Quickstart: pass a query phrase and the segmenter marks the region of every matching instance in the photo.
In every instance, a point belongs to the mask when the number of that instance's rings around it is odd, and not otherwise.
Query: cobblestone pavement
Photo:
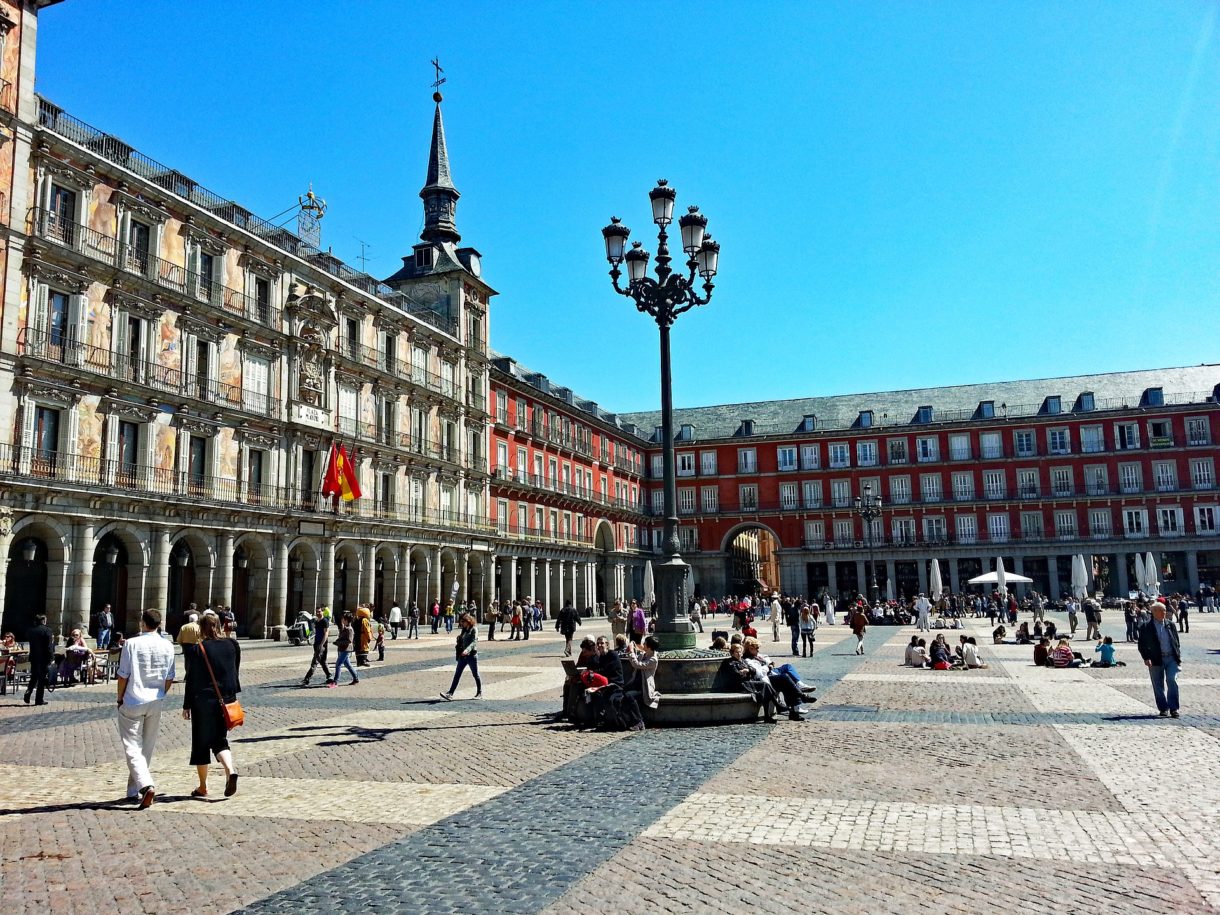
[[[613,734],[579,731],[554,721],[562,679],[559,636],[547,630],[526,641],[479,642],[484,698],[475,702],[469,674],[452,704],[437,697],[453,675],[452,636],[388,641],[386,661],[362,670],[358,686],[301,688],[308,649],[258,643],[244,645],[242,677],[248,724],[232,736],[242,781],[235,798],[218,796],[223,774],[213,766],[210,799],[190,799],[189,728],[170,697],[154,762],[158,801],[144,813],[121,801],[126,778],[114,720],[114,684],[56,690],[45,708],[27,708],[12,694],[0,698],[0,892],[6,913],[131,912],[607,912],[1210,912],[1220,905],[1220,615],[1195,614],[1185,644],[1182,720],[1158,719],[1142,663],[1111,625],[1125,669],[1051,671],[1032,667],[1029,647],[990,645],[988,622],[970,623],[989,670],[942,673],[904,669],[900,658],[913,629],[876,628],[859,657],[846,627],[822,628],[813,658],[792,658],[764,632],[764,650],[793,663],[821,697],[807,722]],[[592,622],[581,635],[606,631]]]

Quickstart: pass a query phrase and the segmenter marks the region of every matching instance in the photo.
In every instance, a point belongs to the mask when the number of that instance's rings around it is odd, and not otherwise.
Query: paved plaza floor
[[[987,621],[970,621],[990,670],[938,673],[900,666],[912,628],[873,628],[861,658],[846,627],[821,628],[814,657],[793,661],[821,697],[808,721],[616,734],[577,731],[550,719],[559,706],[561,641],[551,630],[524,641],[479,642],[485,700],[476,701],[468,678],[451,704],[436,698],[453,673],[451,636],[388,641],[386,661],[364,672],[356,686],[300,688],[309,649],[262,643],[243,644],[245,726],[232,735],[241,778],[238,796],[222,799],[223,773],[214,765],[209,800],[190,799],[189,724],[179,718],[181,691],[171,695],[154,762],[158,801],[142,813],[121,800],[127,779],[116,730],[113,684],[56,690],[45,708],[25,707],[17,695],[0,696],[0,900],[6,913],[277,912],[786,912],[1209,912],[1220,903],[1220,617],[1195,614],[1184,644],[1182,719],[1157,719],[1144,669],[1132,646],[1118,645],[1125,669],[1057,671],[1033,668],[1029,647],[991,646]],[[763,648],[784,657],[788,642],[772,643],[768,625]],[[604,623],[590,623],[581,634],[606,632]]]

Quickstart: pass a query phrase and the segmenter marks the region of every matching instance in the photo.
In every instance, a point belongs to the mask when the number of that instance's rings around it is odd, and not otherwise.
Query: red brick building
[[[542,598],[547,609],[554,612],[568,599],[582,609],[637,593],[630,582],[633,566],[628,561],[639,553],[637,527],[648,519],[641,510],[644,442],[633,427],[598,406],[504,356],[493,356],[490,380],[492,422],[488,436],[492,478],[488,503],[489,518],[502,542],[497,547],[499,597],[507,601],[519,597]]]
[[[710,595],[743,590],[756,578],[795,593],[866,591],[870,538],[854,506],[866,486],[882,499],[882,516],[872,524],[871,538],[878,588],[908,595],[926,589],[930,559],[937,558],[954,589],[1004,558],[1006,568],[1034,579],[1032,587],[1055,598],[1069,589],[1072,554],[1092,556],[1098,588],[1124,595],[1132,582],[1134,554],[1155,553],[1165,589],[1182,590],[1220,579],[1220,502],[1216,489],[1217,440],[1220,434],[1220,364],[1182,368],[676,410],[677,490],[684,556],[693,566],[696,590]],[[649,451],[648,509],[661,514],[659,414],[629,414],[623,418],[653,432]]]

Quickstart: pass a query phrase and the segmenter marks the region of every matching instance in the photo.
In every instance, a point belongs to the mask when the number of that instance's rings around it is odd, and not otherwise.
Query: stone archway
[[[98,529],[93,558],[93,573],[90,602],[90,621],[107,602],[111,603],[116,628],[129,636],[140,632],[140,613],[144,606],[144,597],[150,565],[151,550],[146,535],[134,531],[121,522],[114,522]],[[111,553],[112,548],[117,549],[117,556]]]
[[[614,556],[617,550],[614,527],[608,520],[602,519],[597,523],[594,535],[594,545],[596,570],[594,578],[594,605],[609,605],[618,595],[619,585],[617,581],[618,571]]]
[[[723,538],[721,549],[724,555],[726,584],[730,594],[742,595],[773,590],[780,588],[780,572],[778,552],[781,548],[781,540],[773,528],[759,522],[745,522],[732,527]]]

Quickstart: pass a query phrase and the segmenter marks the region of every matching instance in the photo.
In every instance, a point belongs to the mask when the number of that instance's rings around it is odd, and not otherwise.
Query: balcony
[[[1074,487],[1069,484],[1056,484],[1052,486],[1052,496],[1056,498],[1064,498],[1074,496]]]
[[[984,498],[988,500],[1002,500],[1007,498],[1007,491],[1006,487],[999,487],[987,486],[984,491]]]
[[[115,238],[64,218],[55,212],[36,208],[32,212],[33,232],[36,237],[53,243],[92,261],[97,261],[143,279],[161,289],[165,289],[193,302],[202,302],[216,309],[268,328],[281,329],[281,312],[265,301],[260,302],[240,291],[223,286],[141,249],[122,244]]]
[[[974,489],[954,489],[954,501],[972,501],[975,497]]]
[[[593,538],[587,535],[569,532],[567,533],[551,531],[544,528],[521,524],[517,522],[505,522],[501,521],[496,523],[496,531],[499,535],[513,540],[570,546],[589,547],[593,545]]]
[[[553,480],[545,476],[532,474],[521,470],[513,471],[511,467],[497,466],[491,472],[494,481],[510,486],[522,487],[546,494],[569,497],[607,507],[641,514],[646,513],[642,506],[628,499],[610,497],[593,489]]]
[[[1093,496],[1110,495],[1111,489],[1107,482],[1094,482],[1085,485],[1086,495]]]
[[[84,371],[105,378],[150,388],[166,393],[191,397],[206,402],[209,406],[231,409],[268,417],[278,413],[279,400],[267,393],[184,373],[180,369],[72,340],[62,332],[25,327],[18,334],[19,351],[23,357],[37,359],[76,371]]]

